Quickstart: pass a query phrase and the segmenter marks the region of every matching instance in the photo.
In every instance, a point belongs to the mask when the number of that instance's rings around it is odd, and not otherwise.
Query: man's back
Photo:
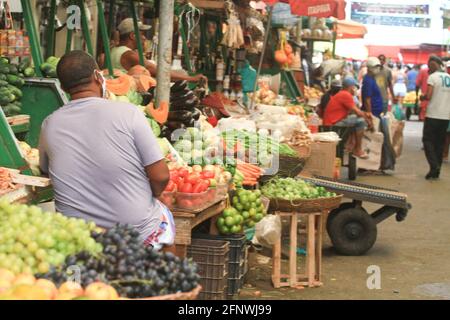
[[[56,209],[66,215],[92,220],[102,227],[112,227],[116,222],[129,223],[137,227],[144,238],[157,229],[160,221],[161,204],[152,197],[152,192],[145,170],[146,166],[162,159],[162,155],[156,140],[142,112],[131,104],[114,102],[99,98],[86,98],[73,101],[55,112],[45,120],[42,129],[40,146],[41,150],[41,167],[48,172],[55,190]]]
[[[433,93],[428,105],[427,112],[427,117],[435,119],[448,120],[450,119],[450,75],[445,72],[437,71],[430,75],[428,79],[428,85],[433,86]]]

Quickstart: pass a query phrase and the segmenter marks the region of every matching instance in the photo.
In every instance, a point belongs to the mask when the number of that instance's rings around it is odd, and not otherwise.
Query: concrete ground
[[[440,180],[431,182],[424,179],[428,166],[421,145],[422,122],[409,121],[405,129],[405,137],[403,153],[397,163],[396,170],[387,176],[358,176],[357,182],[365,183],[395,189],[408,194],[409,200],[413,207],[405,221],[398,223],[393,216],[378,225],[378,238],[373,248],[363,256],[355,257],[340,256],[335,253],[328,238],[324,239],[323,256],[323,286],[319,288],[291,289],[290,288],[274,289],[270,280],[271,266],[270,251],[264,254],[252,253],[250,270],[246,277],[246,284],[238,299],[412,299],[450,299],[450,164],[446,163],[443,167]],[[381,273],[381,289],[368,289],[366,284],[369,276],[367,269],[371,265],[379,266]],[[377,206],[363,205],[370,212]]]

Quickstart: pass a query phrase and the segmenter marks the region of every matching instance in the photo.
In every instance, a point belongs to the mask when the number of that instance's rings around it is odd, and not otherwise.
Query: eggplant
[[[198,103],[199,101],[197,97],[195,96],[193,96],[193,97],[187,100],[179,100],[172,102],[171,101],[171,106],[175,108],[181,109],[185,109],[191,107],[195,107]]]
[[[201,113],[201,111],[199,109],[195,108],[193,108],[194,111],[192,113],[192,117],[195,121],[199,120]]]
[[[183,90],[187,87],[188,83],[186,80],[179,80],[181,81],[176,81],[172,86],[170,90],[171,94],[172,93],[178,92]]]
[[[147,105],[152,101],[153,101],[154,96],[151,94],[147,92],[145,93],[140,94],[142,95],[143,99],[142,105]]]
[[[166,123],[168,128],[173,131],[173,130],[182,129],[180,128],[185,128],[185,124],[179,121],[169,121]]]
[[[184,110],[180,110],[182,111],[170,111],[168,117],[169,121],[178,121],[183,122],[188,120],[192,118],[192,112]]]
[[[182,93],[184,94],[180,95],[176,95],[176,96],[172,95],[170,96],[170,100],[173,104],[173,102],[177,102],[182,100],[183,101],[187,101],[191,99],[195,96],[193,91],[184,91]]]
[[[192,118],[184,122],[184,125],[187,127],[193,127],[195,126],[195,122],[196,120]]]

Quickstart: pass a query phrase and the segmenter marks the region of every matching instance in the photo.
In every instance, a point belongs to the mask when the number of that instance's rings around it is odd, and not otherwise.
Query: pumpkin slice
[[[156,81],[152,77],[145,75],[134,75],[133,77],[136,84],[137,91],[140,92],[146,92],[152,87],[156,86]]]
[[[128,75],[132,76],[139,75],[144,75],[151,76],[150,72],[144,66],[140,65],[136,65],[134,66],[128,70]]]
[[[106,79],[106,83],[107,89],[116,95],[125,95],[131,90],[135,88],[136,86],[132,77],[125,74],[123,74],[118,77],[113,79]]]
[[[164,124],[168,120],[169,110],[169,106],[168,102],[161,102],[159,108],[155,109],[153,104],[151,101],[146,107],[146,112],[156,121],[160,124]]]

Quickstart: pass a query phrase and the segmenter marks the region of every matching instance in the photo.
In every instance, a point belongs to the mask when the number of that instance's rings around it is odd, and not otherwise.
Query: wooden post
[[[314,284],[315,278],[315,218],[313,214],[308,214],[308,229],[307,240],[308,238],[307,245],[307,266],[308,284],[311,288]]]
[[[272,281],[275,288],[279,288],[280,286],[281,261],[281,235],[276,241],[273,247],[272,260]],[[278,215],[277,213],[274,214]]]
[[[289,282],[291,287],[295,287],[296,286],[297,278],[297,221],[298,221],[296,212],[292,212],[291,215],[290,237],[289,260],[289,275],[290,273]]]

